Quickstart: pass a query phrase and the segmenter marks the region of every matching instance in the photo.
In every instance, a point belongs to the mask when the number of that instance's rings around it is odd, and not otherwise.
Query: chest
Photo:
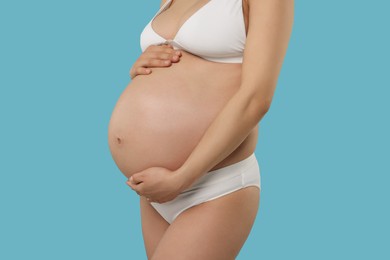
[[[209,23],[216,23],[219,21],[223,20],[221,16],[225,16],[229,13],[224,10],[223,2],[233,1],[235,1],[236,6],[234,12],[232,12],[235,16],[242,15],[245,29],[245,35],[247,34],[249,23],[249,8],[247,0],[187,0],[166,0],[166,7],[157,14],[152,21],[151,25],[155,31],[165,39],[174,39],[175,37],[186,23],[199,18],[205,13],[209,14],[207,17]],[[223,5],[218,5],[217,1]],[[236,13],[238,12],[243,12],[240,14]]]

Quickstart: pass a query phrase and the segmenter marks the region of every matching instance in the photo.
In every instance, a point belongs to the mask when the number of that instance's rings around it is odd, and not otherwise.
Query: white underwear
[[[152,202],[150,203],[163,218],[170,224],[174,221],[177,216],[185,210],[191,207],[217,198],[243,188],[250,186],[257,186],[261,191],[261,185],[260,168],[254,152],[251,155],[243,160],[219,169],[208,172],[201,177],[190,187],[185,190],[172,200],[161,204],[156,202]]]

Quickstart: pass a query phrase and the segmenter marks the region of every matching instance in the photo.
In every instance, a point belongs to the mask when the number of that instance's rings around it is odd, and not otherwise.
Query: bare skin
[[[153,68],[153,73],[136,76],[123,93],[114,109],[109,128],[109,144],[114,159],[121,171],[128,177],[140,170],[157,165],[173,170],[180,167],[197,144],[208,127],[240,87],[241,77],[241,64],[228,64],[216,63],[204,60],[182,50],[180,61],[163,68]],[[148,259],[156,260],[164,259],[235,259],[248,236],[257,213],[260,197],[258,187],[248,187],[211,201],[192,207],[184,212],[170,225],[157,213],[144,197],[140,197],[143,236]],[[174,34],[176,29],[168,26],[173,23],[180,24],[203,5],[206,1],[194,1],[189,4],[184,1],[178,1],[155,19],[154,28],[167,37]],[[256,149],[258,126],[256,125],[238,147],[210,170],[227,166],[247,158]],[[248,32],[248,3],[244,0],[243,4],[246,32]],[[162,28],[172,28],[170,32],[164,32]]]
[[[154,259],[229,259],[233,256],[237,255],[248,236],[258,210],[260,198],[260,193],[256,187],[248,187],[209,202],[203,203],[187,210],[180,215],[175,221],[175,225],[167,231],[166,239],[162,240],[170,225],[161,216],[150,204],[145,197],[140,196],[140,205],[144,243],[148,260],[155,254]],[[254,151],[257,141],[258,131],[257,126],[243,143],[229,156],[219,164],[215,166],[212,170],[224,167],[246,158],[250,153]],[[224,225],[220,220],[226,218],[227,214],[229,217],[228,221],[239,223],[243,225],[236,225],[237,229],[229,231],[230,240],[226,244],[220,243],[219,235],[222,234]],[[248,26],[248,6],[244,4],[243,9],[245,20],[246,30]],[[197,225],[197,229],[193,229],[193,219],[201,218],[203,227]],[[225,73],[228,74],[239,69],[233,66]],[[198,250],[208,244],[213,250]],[[137,71],[140,73],[145,72],[145,66],[140,66]],[[206,244],[204,240],[205,236],[210,239]],[[172,243],[169,238],[177,239]],[[166,58],[170,57],[162,50]],[[153,64],[164,64],[157,61]],[[225,248],[229,248],[232,250],[227,252]],[[197,255],[193,252],[197,252],[203,255]],[[140,64],[146,64],[147,61],[139,63]],[[206,74],[208,70],[204,70],[203,74]],[[208,76],[210,75],[201,75],[200,77]],[[159,250],[155,253],[159,244]],[[217,241],[216,245],[211,243]],[[170,55],[174,56],[173,51]],[[155,54],[153,57],[159,56]],[[212,64],[217,66],[220,64]]]
[[[246,240],[254,223],[259,208],[260,196],[258,187],[251,186],[210,201],[197,205],[186,210],[177,217],[174,222],[170,225],[161,217],[143,196],[140,197],[142,226],[142,230],[147,257],[152,260],[163,259],[180,259],[197,260],[201,259],[210,260],[217,259],[224,260],[235,259]]]
[[[129,73],[132,80],[138,75],[147,75],[152,73],[153,68],[169,67],[173,63],[180,62],[181,50],[174,50],[172,46],[167,44],[163,45],[152,45],[147,48],[140,56],[133,65]]]
[[[240,86],[241,64],[219,63],[208,61],[182,50],[180,61],[171,63],[168,67],[156,67],[152,68],[153,73],[137,75],[127,87],[120,97],[112,114],[109,126],[109,144],[114,160],[123,174],[127,177],[138,171],[154,166],[161,166],[170,169],[176,169],[180,167],[198,142],[209,125]],[[209,171],[214,170],[233,164],[244,159],[254,152],[257,143],[258,129],[257,125],[239,147]],[[170,8],[155,19],[154,27],[158,23],[160,18],[171,10]],[[156,51],[151,47],[149,56],[156,55]],[[174,124],[166,121],[167,113]],[[146,62],[150,58],[146,56],[139,63]],[[144,68],[138,65],[138,72],[142,72]],[[175,10],[180,14],[184,10]],[[143,154],[148,154],[148,158],[144,158]],[[243,7],[246,14],[248,9]]]

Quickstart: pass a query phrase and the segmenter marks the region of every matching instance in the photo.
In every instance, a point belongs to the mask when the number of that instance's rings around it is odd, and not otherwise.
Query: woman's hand
[[[139,195],[147,198],[149,202],[153,202],[162,203],[172,200],[177,197],[184,188],[185,180],[183,179],[183,175],[178,173],[178,171],[172,171],[168,169],[161,167],[152,167],[146,169],[131,176],[126,183]]]
[[[172,46],[167,44],[162,45],[151,45],[145,49],[145,50],[135,62],[130,70],[130,76],[132,80],[138,75],[146,75],[152,72],[151,67],[166,67],[170,66],[172,62],[178,62],[182,53],[178,50],[174,50]]]

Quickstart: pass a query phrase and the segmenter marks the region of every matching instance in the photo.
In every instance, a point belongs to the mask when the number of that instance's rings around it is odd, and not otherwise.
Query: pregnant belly
[[[159,166],[174,170],[181,166],[195,147],[209,126],[236,90],[238,86],[237,82],[228,79],[229,83],[212,85],[206,84],[198,77],[177,77],[186,74],[182,70],[172,74],[172,70],[180,70],[179,65],[175,68],[167,68],[155,69],[151,75],[143,76],[138,76],[129,84],[121,95],[112,113],[109,124],[108,137],[111,154],[117,166],[124,175],[128,177],[137,172],[152,166]]]

